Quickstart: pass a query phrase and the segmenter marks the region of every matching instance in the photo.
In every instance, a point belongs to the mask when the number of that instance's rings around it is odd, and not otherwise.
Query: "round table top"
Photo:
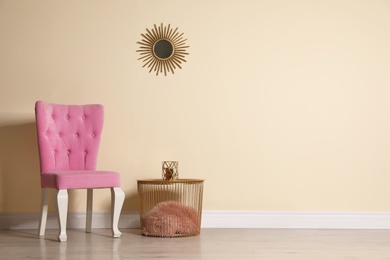
[[[183,183],[200,183],[205,181],[202,179],[180,179],[172,180],[154,179],[143,179],[141,180],[137,180],[138,183],[143,184],[166,184]]]

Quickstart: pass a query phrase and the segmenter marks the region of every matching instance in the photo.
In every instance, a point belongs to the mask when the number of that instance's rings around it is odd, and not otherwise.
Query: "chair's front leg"
[[[60,229],[58,239],[61,243],[67,241],[67,236],[66,231],[67,221],[68,201],[68,194],[67,190],[58,190],[57,197],[57,208],[59,224]]]
[[[118,227],[119,219],[123,204],[124,203],[125,195],[122,189],[120,188],[111,188],[111,199],[112,215],[111,219],[112,229],[112,236],[115,237],[120,237],[122,233],[119,231]]]
[[[87,189],[87,201],[86,218],[86,232],[89,233],[91,232],[92,226],[92,217],[93,199],[93,189]]]
[[[45,232],[46,225],[47,221],[48,203],[48,189],[44,188],[42,188],[41,193],[41,216],[39,224],[39,236],[44,236]]]

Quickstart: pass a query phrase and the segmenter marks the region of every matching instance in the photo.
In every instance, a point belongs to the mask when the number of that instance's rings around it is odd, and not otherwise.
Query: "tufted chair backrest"
[[[84,105],[71,105],[53,104],[40,101],[36,101],[35,108],[36,122],[38,138],[39,154],[41,169],[41,174],[54,170],[95,170],[104,118],[104,107],[98,104]]]

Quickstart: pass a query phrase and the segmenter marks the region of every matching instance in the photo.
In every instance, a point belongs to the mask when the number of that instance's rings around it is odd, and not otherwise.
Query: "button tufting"
[[[67,114],[65,118],[68,119],[71,117],[68,115]]]
[[[92,133],[91,136],[94,137],[95,137],[95,133]]]
[[[76,132],[75,137],[79,137],[79,134],[77,133]]]
[[[86,119],[86,116],[84,115],[83,114],[82,119]]]
[[[67,154],[70,154],[70,150],[67,150]]]

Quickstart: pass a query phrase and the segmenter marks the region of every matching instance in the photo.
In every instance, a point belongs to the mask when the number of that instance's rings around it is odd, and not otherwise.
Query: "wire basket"
[[[154,179],[156,180],[138,180],[137,184],[138,188],[138,194],[140,215],[140,219],[142,235],[146,236],[161,237],[174,237],[195,236],[200,234],[202,211],[203,187],[204,180],[186,179],[180,179],[167,181]]]

